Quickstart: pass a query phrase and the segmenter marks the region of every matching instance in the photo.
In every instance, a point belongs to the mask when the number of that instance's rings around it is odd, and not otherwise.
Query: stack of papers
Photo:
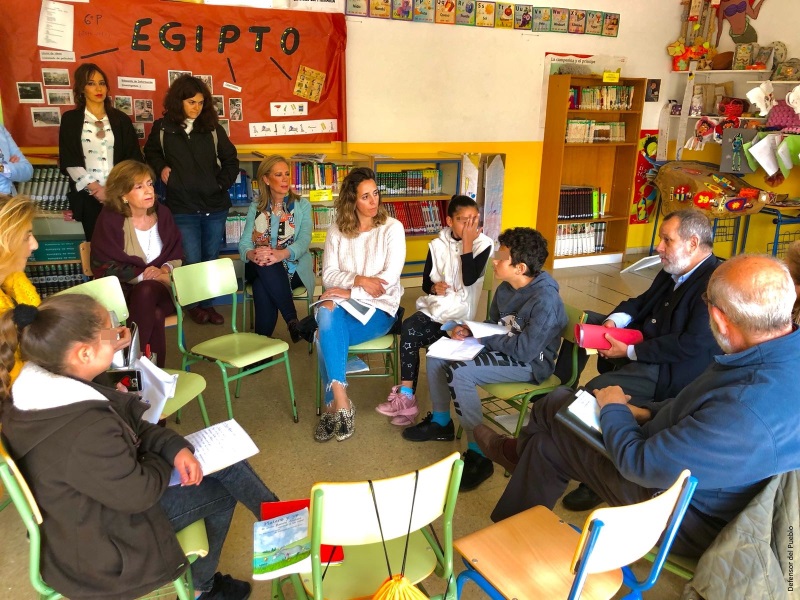
[[[428,357],[438,358],[448,360],[469,360],[475,357],[485,347],[472,337],[462,340],[454,340],[447,337],[442,337],[428,347],[427,352]]]

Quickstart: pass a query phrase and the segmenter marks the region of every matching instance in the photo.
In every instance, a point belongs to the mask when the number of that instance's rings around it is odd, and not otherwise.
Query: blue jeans
[[[228,213],[228,209],[209,213],[174,214],[173,218],[181,234],[185,259],[184,264],[194,264],[211,260],[218,258],[223,238]],[[208,307],[212,305],[212,300],[208,299],[198,303],[203,307]],[[190,308],[194,305],[186,307]]]
[[[349,346],[362,343],[384,335],[390,330],[395,321],[394,317],[381,310],[377,310],[366,324],[362,324],[342,308],[337,305],[333,310],[322,308],[317,309],[316,318],[318,324],[317,341],[317,352],[321,380],[325,391],[324,400],[327,406],[334,402],[330,383],[337,382],[346,385],[346,374],[347,352]]]
[[[198,486],[170,486],[161,498],[160,503],[176,532],[200,519],[204,519],[209,543],[209,551],[207,556],[196,560],[191,567],[194,586],[197,591],[210,591],[224,542],[230,525],[237,502],[241,502],[260,520],[261,503],[278,500],[277,496],[264,484],[247,461],[241,461],[231,466],[206,476]]]
[[[267,336],[272,336],[276,325],[279,311],[287,323],[298,318],[292,294],[292,289],[303,286],[302,280],[295,271],[290,280],[282,261],[271,265],[261,266],[250,261],[245,264],[245,273],[247,280],[252,282],[255,320],[254,329],[255,333]]]

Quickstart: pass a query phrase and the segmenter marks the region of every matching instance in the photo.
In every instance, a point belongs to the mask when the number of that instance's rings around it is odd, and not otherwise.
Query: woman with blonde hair
[[[292,341],[296,342],[301,339],[297,329],[297,315],[292,295],[293,288],[304,287],[312,293],[315,285],[311,256],[308,251],[311,240],[312,225],[310,201],[302,198],[291,189],[289,162],[283,156],[273,155],[264,159],[259,166],[256,177],[260,191],[259,198],[250,204],[239,246],[239,253],[245,263],[245,277],[252,283],[255,309],[255,333],[272,337],[279,311],[287,324]]]
[[[381,203],[374,172],[368,168],[359,167],[352,170],[344,180],[336,204],[336,221],[327,231],[322,278],[325,291],[320,298],[328,301],[321,304],[316,313],[319,369],[325,392],[325,409],[313,436],[321,443],[336,437],[339,442],[353,435],[355,408],[347,394],[346,367],[348,347],[386,334],[394,324],[403,291],[400,279],[406,252],[404,230],[401,223],[388,215]],[[355,308],[375,310],[364,324],[339,304],[355,301]]]
[[[0,314],[12,309],[18,304],[39,305],[41,301],[39,294],[24,272],[25,266],[32,252],[38,248],[38,243],[33,233],[33,220],[36,208],[34,202],[27,196],[11,197],[0,193]],[[17,352],[16,362],[10,373],[11,381],[15,379],[21,368],[21,360]]]
[[[123,161],[112,169],[106,184],[107,201],[97,220],[97,226],[91,246],[92,271],[96,277],[115,276],[119,278],[126,296],[131,321],[137,324],[142,348],[149,346],[156,355],[156,364],[161,367],[165,366],[166,344],[164,319],[175,312],[171,291],[171,271],[182,264],[183,254],[181,235],[168,208],[157,202],[153,186],[154,174],[148,165],[134,161]]]
[[[787,248],[784,261],[788,268],[791,276],[794,283],[798,298],[795,302],[792,313],[792,321],[800,326],[800,239],[791,243]]]

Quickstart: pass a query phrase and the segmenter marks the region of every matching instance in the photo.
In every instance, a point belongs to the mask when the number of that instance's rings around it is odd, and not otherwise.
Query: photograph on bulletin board
[[[151,0],[132,2],[59,3],[36,0],[8,0],[4,4],[5,26],[16,34],[0,36],[0,95],[5,125],[22,146],[56,147],[61,115],[74,108],[73,75],[79,64],[94,63],[108,76],[108,96],[147,136],[153,123],[163,115],[163,101],[170,83],[185,73],[201,79],[212,94],[219,118],[225,116],[233,144],[257,143],[265,140],[298,143],[324,143],[346,140],[345,121],[346,113],[344,71],[346,32],[344,14],[209,5]],[[307,114],[271,116],[270,105],[274,103],[307,103]]]

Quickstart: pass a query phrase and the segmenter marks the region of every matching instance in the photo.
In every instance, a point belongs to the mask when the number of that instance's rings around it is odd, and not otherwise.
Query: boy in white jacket
[[[441,325],[450,320],[473,319],[476,310],[484,278],[485,268],[492,251],[492,239],[480,232],[478,207],[475,201],[467,196],[454,195],[448,206],[447,226],[430,243],[423,275],[423,290],[428,294],[417,299],[416,307],[419,311],[403,321],[400,345],[400,361],[401,385],[393,387],[386,401],[375,408],[379,413],[392,417],[392,424],[405,427],[414,423],[419,411],[415,397],[419,368],[419,350],[447,334],[441,330]]]

